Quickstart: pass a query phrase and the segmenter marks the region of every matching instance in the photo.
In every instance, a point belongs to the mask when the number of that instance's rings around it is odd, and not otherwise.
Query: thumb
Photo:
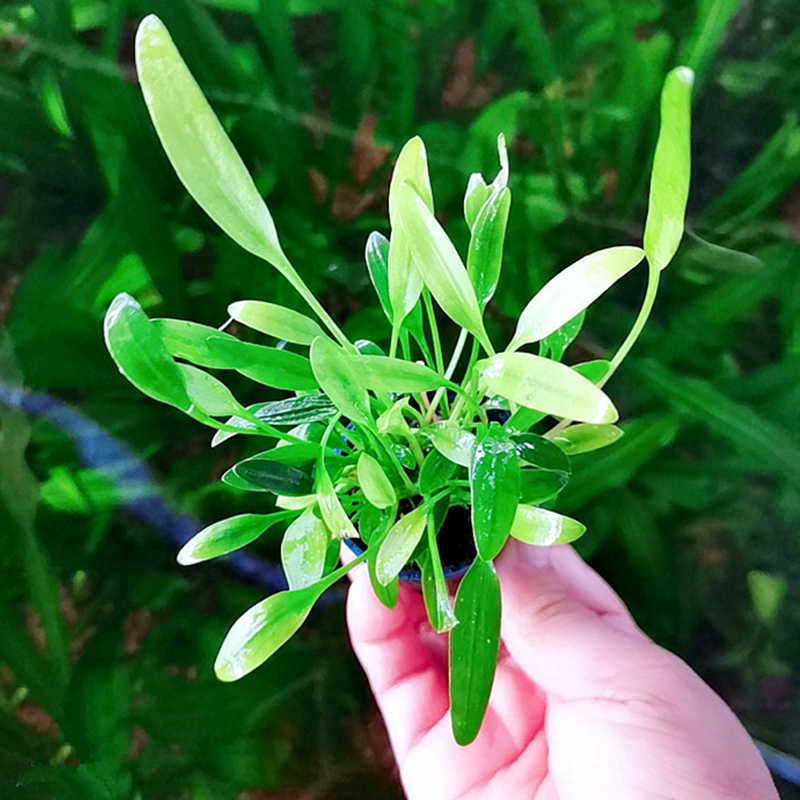
[[[596,695],[596,689],[615,677],[617,672],[633,663],[641,663],[642,656],[651,652],[662,653],[636,626],[622,602],[610,588],[569,546],[536,547],[510,541],[496,562],[502,593],[502,637],[505,647],[530,678],[546,691],[572,698]]]

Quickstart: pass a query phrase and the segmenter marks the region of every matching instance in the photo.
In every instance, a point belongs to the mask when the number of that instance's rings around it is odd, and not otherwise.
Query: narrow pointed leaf
[[[453,735],[458,744],[465,745],[473,741],[479,730],[489,701],[499,650],[501,601],[499,583],[493,565],[477,558],[463,578],[456,595],[455,612],[458,623],[449,634],[449,690]]]
[[[590,305],[619,279],[641,262],[645,252],[637,247],[621,246],[601,250],[586,256],[560,272],[545,285],[531,300],[521,314],[510,349],[516,349],[525,344],[543,339],[565,325]]]
[[[520,472],[520,504],[538,505],[554,498],[568,483],[569,477],[566,473],[549,471],[538,469],[522,468]]]
[[[324,393],[336,406],[342,414],[354,422],[374,428],[374,423],[371,417],[367,388],[362,376],[353,365],[355,359],[346,355],[340,347],[327,338],[319,337],[311,344],[310,359],[314,375]]]
[[[584,525],[575,520],[548,510],[528,505],[520,504],[517,509],[511,531],[511,536],[520,541],[530,545],[547,546],[566,544],[576,540],[582,536],[586,529]]]
[[[375,570],[379,582],[385,586],[397,577],[413,553],[425,530],[426,524],[426,512],[424,506],[419,506],[399,519],[390,529],[378,548]]]
[[[543,338],[540,343],[540,350],[539,355],[548,357],[556,361],[561,361],[565,352],[569,346],[577,337],[582,327],[585,317],[585,311],[582,311],[551,334]]]
[[[430,553],[426,553],[421,562],[421,585],[423,597],[429,623],[435,632],[442,633],[450,631],[457,623],[450,601],[446,583],[440,563],[435,565]]]
[[[609,373],[611,366],[610,361],[600,359],[573,365],[570,368],[594,384],[599,384]]]
[[[312,319],[303,314],[280,305],[261,301],[248,300],[236,302],[228,306],[228,313],[234,320],[266,335],[295,344],[310,345],[314,338],[326,335],[321,327]]]
[[[468,251],[467,270],[481,308],[485,307],[494,294],[498,283],[501,270],[505,237],[511,199],[511,193],[506,187],[492,195],[480,211],[473,227]]]
[[[583,423],[571,426],[559,434],[552,442],[558,446],[569,456],[593,451],[607,446],[617,441],[624,434],[623,430],[613,425],[594,425]]]
[[[367,453],[362,452],[357,463],[357,473],[359,484],[368,502],[377,508],[388,508],[397,502],[397,497],[391,482],[376,459]]]
[[[203,529],[182,547],[177,556],[178,563],[185,566],[192,565],[230,553],[241,548],[254,541],[275,523],[287,517],[285,513],[273,514],[243,514],[219,521]]]
[[[136,301],[129,294],[123,293],[118,295],[110,305],[104,320],[104,334],[107,347],[120,372],[135,386],[147,396],[173,406],[187,412],[192,404],[180,371],[164,345],[158,333],[151,325],[149,319]]]
[[[678,67],[668,74],[661,96],[661,122],[652,171],[648,211],[644,235],[644,248],[649,263],[655,269],[660,270],[668,266],[682,239],[691,173],[690,137],[691,133],[691,96],[695,73],[687,67]]]
[[[318,499],[321,516],[326,525],[333,535],[339,539],[350,538],[358,538],[358,533],[343,508],[324,464],[320,461],[317,468],[316,495]]]
[[[520,493],[519,461],[515,445],[506,431],[496,423],[487,428],[483,428],[477,437],[469,472],[473,533],[479,557],[488,562],[498,555],[506,541],[512,524]]]
[[[565,365],[526,353],[500,353],[479,363],[489,394],[497,394],[521,405],[552,415],[584,422],[601,423],[610,423],[618,420],[618,413],[608,397],[592,383]]]
[[[290,589],[302,589],[319,581],[323,577],[328,547],[332,537],[320,516],[316,507],[312,506],[305,509],[302,514],[289,525],[284,534],[281,546],[281,561]]]
[[[464,199],[464,217],[468,227],[472,230],[481,210],[492,195],[492,187],[486,183],[483,177],[480,173],[472,173],[468,181]]]
[[[380,512],[376,509],[367,509],[361,516],[359,522],[359,530],[361,538],[368,541],[367,568],[371,586],[375,595],[384,606],[391,609],[396,605],[398,594],[398,578],[396,577],[385,586],[378,580],[376,572],[376,557],[381,543],[391,526],[388,522],[396,516],[397,509],[394,507],[387,512]]]
[[[414,261],[423,266],[422,279],[441,308],[453,321],[474,335],[486,346],[488,341],[476,295],[465,268],[454,246],[445,232],[423,201],[410,185],[402,184],[398,191],[398,216],[401,228],[407,238]]]
[[[221,228],[244,248],[281,268],[288,262],[280,246],[272,218],[243,162],[183,61],[163,23],[151,14],[140,25],[136,39],[136,59],[137,71],[147,107],[165,151],[183,184],[198,203]]]
[[[425,496],[429,497],[445,486],[458,469],[458,465],[434,448],[426,456],[419,473],[418,484],[420,492]],[[471,460],[471,446],[467,455]]]

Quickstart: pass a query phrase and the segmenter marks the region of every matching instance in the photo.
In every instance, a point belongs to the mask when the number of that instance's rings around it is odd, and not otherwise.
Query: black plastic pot
[[[458,579],[464,575],[476,557],[476,551],[472,533],[470,513],[469,509],[458,506],[451,506],[437,536],[437,541],[445,579],[449,581]],[[399,573],[399,579],[404,582],[417,585],[421,583],[421,572],[416,566],[408,566]],[[343,539],[346,546],[357,556],[364,552],[365,546],[361,539]]]

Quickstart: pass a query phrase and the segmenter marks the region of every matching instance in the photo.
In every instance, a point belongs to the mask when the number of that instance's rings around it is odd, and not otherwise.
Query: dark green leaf
[[[437,450],[433,449],[426,456],[419,473],[418,482],[420,493],[429,497],[445,486],[455,474],[459,466]]]
[[[469,472],[473,534],[479,556],[485,561],[493,559],[501,550],[508,536],[519,499],[520,488],[519,463],[515,445],[505,430],[495,423],[489,427],[481,429],[478,433]]]
[[[453,732],[456,742],[463,746],[473,741],[479,730],[489,701],[499,649],[501,599],[499,583],[493,565],[477,558],[462,580],[455,598],[455,613],[458,623],[449,633],[449,691]]]
[[[556,361],[561,361],[566,350],[578,335],[582,327],[585,317],[585,309],[555,331],[542,339],[540,345],[540,350],[539,355],[546,356]]]
[[[518,456],[521,460],[538,468],[544,470],[559,472],[569,475],[571,471],[569,460],[560,447],[544,437],[529,433],[513,434],[511,438],[516,447]]]
[[[314,488],[314,482],[309,472],[257,456],[237,463],[232,469],[234,475],[259,491],[269,491],[279,495],[300,496],[312,493]]]
[[[567,474],[560,472],[554,472],[538,469],[526,469],[520,469],[520,503],[531,505],[538,505],[553,499],[567,485],[569,478]]]

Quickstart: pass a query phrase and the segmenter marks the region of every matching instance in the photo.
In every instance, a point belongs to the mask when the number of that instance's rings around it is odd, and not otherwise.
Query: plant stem
[[[605,377],[597,384],[601,389],[610,378],[627,355],[637,340],[649,317],[657,294],[660,276],[660,271],[648,262],[648,284],[645,297],[642,306],[631,330],[612,360],[610,368]]]
[[[355,353],[355,349],[336,323],[315,297],[286,257],[278,267],[287,279],[338,341],[348,351]]]
[[[440,374],[444,374],[444,365],[440,338],[431,296],[429,291],[426,287],[422,293],[431,331],[433,341],[436,369]]]

